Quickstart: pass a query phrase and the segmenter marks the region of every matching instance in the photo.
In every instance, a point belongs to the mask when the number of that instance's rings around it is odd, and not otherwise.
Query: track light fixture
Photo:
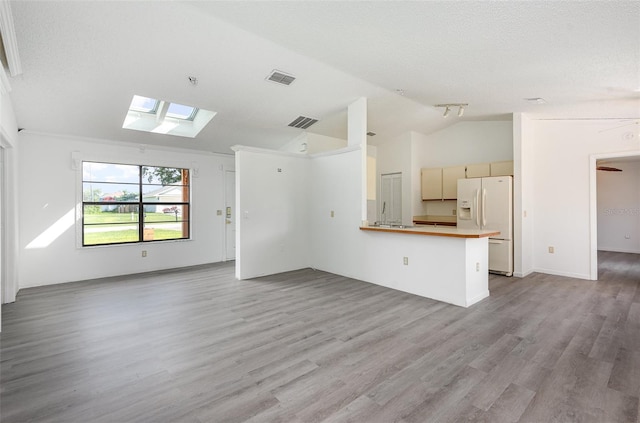
[[[454,103],[450,104],[437,104],[433,107],[444,107],[445,109],[443,114],[443,118],[445,118],[450,114],[451,110],[451,108],[457,107],[458,109],[458,114],[457,112],[458,117],[462,117],[465,109],[468,105],[467,103]]]

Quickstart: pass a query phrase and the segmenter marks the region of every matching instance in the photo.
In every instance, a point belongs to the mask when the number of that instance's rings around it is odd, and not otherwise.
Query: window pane
[[[119,205],[117,209],[113,210],[105,211],[104,206],[98,205],[83,205],[84,232],[84,245],[94,245],[133,242],[139,242],[138,224],[139,220],[138,205]]]
[[[189,216],[187,205],[175,204],[159,204],[155,205],[145,204],[144,206],[145,214],[144,219],[145,223],[158,222],[178,222],[188,220]]]
[[[126,183],[139,183],[139,166],[90,162],[83,162],[83,181]]]
[[[158,107],[159,101],[155,99],[136,95],[134,95],[131,103],[129,109],[131,110],[143,112],[148,113],[155,113]]]
[[[136,225],[139,220],[138,205],[131,204],[109,205],[89,205],[85,204],[83,207],[83,217],[85,225],[101,225],[112,226],[112,224],[132,224]]]
[[[170,104],[167,110],[166,116],[184,120],[193,120],[197,111],[195,107],[188,106],[175,103],[170,103]]]
[[[95,182],[83,182],[83,201],[88,202],[139,202],[139,184],[133,184],[101,183]]]
[[[165,167],[158,167],[142,166],[143,183],[148,184],[155,184],[164,186],[171,185],[186,185],[185,181],[183,181],[183,176],[188,177],[188,169],[173,168]]]
[[[187,186],[174,186],[164,187],[156,185],[143,185],[143,203],[183,203],[189,201],[189,191]],[[159,206],[158,211],[161,211],[163,207]]]
[[[188,238],[189,230],[189,222],[153,222],[144,225],[144,240],[147,241],[157,240],[180,239]]]

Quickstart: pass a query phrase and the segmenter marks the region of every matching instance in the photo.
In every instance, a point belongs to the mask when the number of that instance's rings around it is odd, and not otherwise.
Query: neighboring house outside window
[[[189,210],[190,206],[189,169],[93,162],[84,161],[83,166],[83,187],[82,246],[89,246],[185,239],[190,237]]]

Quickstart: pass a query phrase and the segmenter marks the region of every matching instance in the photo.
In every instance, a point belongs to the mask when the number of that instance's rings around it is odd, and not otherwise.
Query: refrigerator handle
[[[479,206],[478,202],[479,196],[479,190],[475,190],[475,194],[473,199],[474,205],[473,204],[473,209],[475,213],[475,218],[477,227],[480,228],[480,223]]]
[[[482,198],[482,225],[483,229],[485,227],[487,222],[486,217],[486,189],[483,189]]]

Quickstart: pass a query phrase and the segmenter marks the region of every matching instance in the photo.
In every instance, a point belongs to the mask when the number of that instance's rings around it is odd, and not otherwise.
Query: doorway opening
[[[592,155],[590,159],[590,220],[591,224],[590,249],[590,279],[598,280],[598,250],[614,252],[640,254],[640,198],[640,155],[637,151],[625,153]]]

